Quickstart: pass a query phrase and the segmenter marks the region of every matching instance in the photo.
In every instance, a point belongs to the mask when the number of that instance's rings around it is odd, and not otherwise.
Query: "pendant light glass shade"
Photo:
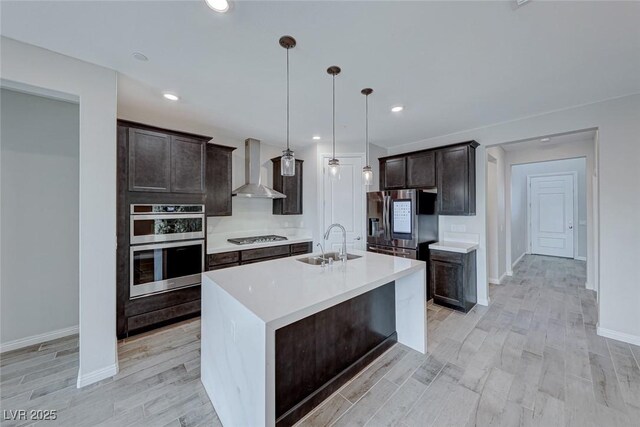
[[[369,186],[373,184],[373,179],[374,177],[372,169],[370,166],[367,166],[363,167],[363,181],[364,185]]]
[[[283,151],[283,154],[281,158],[281,176],[295,176],[295,159],[294,154],[292,150],[287,149]]]
[[[331,179],[335,180],[339,180],[340,178],[340,167],[339,160],[334,158],[328,160],[328,168],[329,174]]]
[[[363,181],[364,185],[369,186],[373,184],[373,180],[374,178],[372,169],[369,163],[369,144],[368,121],[368,96],[374,91],[370,88],[364,88],[361,92],[365,97],[365,142],[366,164],[363,168],[362,172],[363,174]]]
[[[279,44],[286,49],[286,119],[286,141],[287,145],[281,158],[281,176],[295,176],[295,161],[294,152],[290,149],[289,144],[290,126],[289,122],[290,112],[289,79],[289,50],[297,45],[294,38],[290,36],[282,36],[279,41]]]
[[[335,135],[335,78],[341,71],[340,67],[336,66],[332,66],[327,69],[328,74],[332,75],[332,80],[333,100],[332,104],[333,118],[333,133],[332,131],[333,138],[332,147],[333,149],[332,154],[332,158],[328,162],[328,166],[330,178],[334,180],[340,180],[340,165],[339,161],[336,157],[336,153],[335,146],[336,148]]]

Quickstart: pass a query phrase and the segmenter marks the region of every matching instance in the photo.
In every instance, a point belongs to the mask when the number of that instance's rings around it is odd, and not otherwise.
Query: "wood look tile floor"
[[[300,422],[300,426],[537,426],[640,426],[640,347],[596,336],[597,311],[594,292],[584,290],[585,262],[538,256],[526,256],[517,266],[512,277],[503,285],[490,287],[490,307],[477,306],[466,315],[428,303],[428,355],[423,355],[400,344],[394,346]],[[75,386],[78,363],[77,335],[0,355],[0,395],[2,409],[57,409],[59,419],[38,425],[98,426],[218,426],[220,422],[199,380],[200,322],[196,319],[119,342],[120,371],[117,376],[79,390]],[[28,421],[3,421],[1,426],[28,425]]]

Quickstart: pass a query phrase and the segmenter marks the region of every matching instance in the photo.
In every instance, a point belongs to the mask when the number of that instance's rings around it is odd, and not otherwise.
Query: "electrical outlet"
[[[452,225],[451,226],[451,231],[454,232],[466,232],[466,226],[461,224],[454,224]]]

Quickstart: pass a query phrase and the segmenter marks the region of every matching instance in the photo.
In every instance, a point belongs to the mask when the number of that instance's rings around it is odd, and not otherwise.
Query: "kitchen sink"
[[[328,263],[329,258],[333,258],[334,262],[340,262],[338,252],[329,252],[324,255],[324,257],[320,255],[314,255],[307,257],[301,258],[297,258],[297,261],[312,265],[322,265],[323,262]],[[347,253],[347,261],[355,259],[362,257],[359,255],[351,254]]]

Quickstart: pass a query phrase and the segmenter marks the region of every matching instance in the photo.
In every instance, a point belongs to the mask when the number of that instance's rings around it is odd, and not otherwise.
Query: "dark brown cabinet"
[[[210,138],[201,136],[177,133],[135,123],[120,121],[119,125],[128,127],[128,190],[134,192],[165,192],[176,193],[205,194],[205,144]]]
[[[205,144],[203,140],[189,138],[177,136],[171,136],[171,191],[173,192],[201,194],[205,192]]]
[[[271,159],[273,166],[273,188],[287,196],[285,199],[273,199],[273,215],[301,215],[303,212],[303,160],[295,159],[295,176],[281,176],[281,157]]]
[[[431,284],[433,288],[433,295],[434,303],[465,312],[471,309],[477,303],[476,288],[476,252],[474,251],[465,254],[435,250],[431,250],[430,255],[430,264]]]
[[[128,134],[129,143],[128,148],[128,191],[163,192],[171,192],[171,136],[163,133],[142,129],[130,128]]]
[[[141,298],[130,299],[130,204],[206,204],[206,187],[224,188],[230,210],[231,186],[231,164],[230,155],[225,161],[224,174],[206,177],[207,164],[206,149],[210,137],[160,128],[118,119],[117,128],[117,235],[116,334],[121,338],[185,318],[196,316],[200,313],[200,285],[152,295]]]
[[[439,215],[475,215],[476,194],[475,181],[475,149],[479,144],[473,141],[437,148],[380,158],[380,190],[386,190],[408,188],[437,188]]]
[[[230,147],[210,143],[206,145],[206,212],[207,216],[228,216],[232,215],[232,153],[235,147]]]
[[[380,189],[401,189],[406,187],[406,157],[400,157],[398,158],[387,158],[380,161]]]
[[[436,187],[436,170],[435,153],[432,151],[426,151],[413,154],[407,156],[406,160],[407,178],[407,188],[419,188]]]
[[[476,195],[475,168],[475,148],[479,145],[474,141],[439,149],[437,155],[438,199],[439,215],[475,215]]]
[[[207,255],[207,262],[208,270],[214,270],[236,266],[249,264],[308,253],[312,251],[312,242],[304,242],[287,245],[272,246],[260,248],[235,251]]]

